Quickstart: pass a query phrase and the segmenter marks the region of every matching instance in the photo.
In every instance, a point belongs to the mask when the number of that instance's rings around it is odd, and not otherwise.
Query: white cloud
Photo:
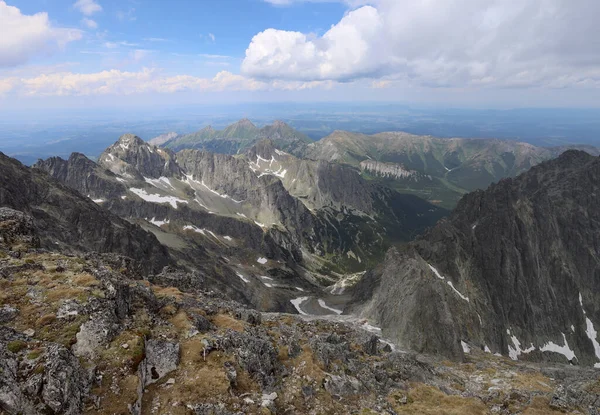
[[[125,41],[119,41],[117,42],[106,42],[104,43],[104,47],[110,49],[115,49],[121,47],[119,46],[130,47],[136,47],[140,45],[138,44]]]
[[[262,79],[313,80],[330,80],[345,81],[364,78],[402,81],[423,86],[473,86],[518,87],[541,86],[551,87],[596,86],[600,85],[600,43],[597,33],[597,18],[600,14],[600,3],[596,0],[539,0],[517,1],[495,0],[447,0],[443,1],[377,0],[373,6],[364,6],[349,12],[322,36],[270,29],[257,34],[248,46],[242,68],[244,74]],[[281,4],[292,3],[285,0],[269,0]]]
[[[97,29],[98,27],[98,26],[97,22],[91,19],[87,18],[83,18],[81,22],[82,22],[83,25],[90,29]]]
[[[137,72],[129,72],[117,70],[109,70],[95,73],[81,74],[69,72],[61,72],[50,74],[45,74],[24,78],[13,77],[0,80],[0,93],[4,95],[13,94],[20,96],[83,96],[106,95],[128,95],[144,93],[173,93],[185,91],[203,92],[226,91],[290,90],[301,90],[321,87],[330,88],[333,84],[329,82],[294,82],[279,81],[265,82],[249,78],[226,71],[219,72],[212,78],[201,78],[188,75],[165,76],[159,71],[151,69],[144,69]]]
[[[153,51],[144,49],[135,49],[129,53],[129,56],[133,62],[138,63],[143,60],[150,55]]]
[[[83,14],[87,16],[90,16],[98,12],[102,11],[102,7],[94,0],[77,0],[73,6],[77,9]]]
[[[130,8],[129,10],[125,11],[121,10],[116,12],[116,17],[121,21],[134,21],[138,19],[135,15],[135,8]]]
[[[210,54],[200,54],[199,56],[206,58],[213,59],[228,59],[232,57],[230,56],[224,55]]]
[[[214,34],[213,33],[209,33],[208,36],[211,40],[213,42],[215,42],[216,38]]]
[[[0,67],[15,66],[26,62],[35,56],[51,54],[57,50],[64,48],[67,43],[80,39],[82,35],[79,30],[53,27],[50,22],[47,13],[39,13],[32,15],[24,15],[18,8],[7,5],[5,1],[0,0],[0,26],[2,33],[0,37]]]

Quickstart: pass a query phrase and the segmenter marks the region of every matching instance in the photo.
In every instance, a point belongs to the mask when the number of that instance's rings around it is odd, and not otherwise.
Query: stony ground
[[[0,413],[19,414],[289,414],[590,414],[600,414],[600,371],[566,366],[546,367],[509,360],[473,350],[465,362],[453,362],[393,350],[374,335],[347,323],[282,314],[263,314],[245,308],[214,293],[202,291],[186,292],[159,283],[177,277],[178,271],[164,270],[164,274],[145,280],[135,273],[129,259],[111,255],[70,256],[38,250],[26,217],[18,216],[0,223]]]

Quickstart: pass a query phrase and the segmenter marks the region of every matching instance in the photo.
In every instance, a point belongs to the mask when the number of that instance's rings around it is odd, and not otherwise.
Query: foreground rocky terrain
[[[185,275],[169,267],[144,279],[133,259],[116,254],[69,255],[41,248],[32,216],[2,207],[0,221],[0,413],[13,414],[339,414],[558,414],[562,413],[597,414],[600,403],[600,381],[598,371],[559,364],[545,367],[517,362],[472,350],[463,363],[454,363],[429,356],[404,353],[372,333],[378,331],[361,320],[339,320],[280,314],[261,314],[198,286],[183,292],[168,283]]]
[[[503,180],[484,191],[477,191],[465,196],[448,219],[443,220],[411,244],[388,252],[386,261],[363,277],[355,288],[354,311],[382,326],[384,334],[408,349],[460,358],[470,349],[479,349],[521,360],[556,361],[600,368],[600,256],[600,219],[598,207],[600,200],[600,159],[581,151],[570,150],[556,159],[542,163],[516,178]]]

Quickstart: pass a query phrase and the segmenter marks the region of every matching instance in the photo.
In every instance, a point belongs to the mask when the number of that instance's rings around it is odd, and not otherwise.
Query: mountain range
[[[440,408],[449,413],[596,413],[600,405],[600,213],[600,160],[597,149],[544,148],[501,140],[441,139],[398,133],[367,135],[339,132],[313,143],[280,121],[260,129],[244,119],[220,132],[205,129],[195,135],[168,134],[149,143],[132,134],[123,135],[94,161],[80,153],[40,160],[31,169],[0,153],[0,410],[10,414],[151,413],[218,414],[265,413],[440,413]]]
[[[53,158],[36,163],[34,170],[42,170],[91,199],[114,214],[126,219],[153,233],[179,263],[201,271],[205,278],[237,300],[265,310],[294,311],[290,301],[301,291],[319,291],[321,286],[337,282],[340,274],[361,271],[383,258],[383,253],[394,243],[407,241],[445,215],[445,211],[411,195],[403,195],[392,190],[366,181],[351,168],[323,161],[302,160],[275,148],[271,140],[260,141],[245,154],[234,156],[197,150],[183,150],[177,153],[150,145],[134,135],[124,135],[101,155],[96,163],[75,152],[68,160]]]
[[[542,162],[556,157],[568,149],[579,149],[594,155],[600,155],[600,150],[590,145],[578,145],[554,147],[539,147],[517,141],[489,139],[442,138],[415,135],[401,132],[387,132],[370,135],[340,131],[336,131],[320,140],[314,142],[281,121],[277,121],[260,129],[244,118],[221,132],[208,127],[196,133],[173,138],[161,145],[175,150],[197,148],[220,153],[235,154],[252,146],[262,139],[271,139],[276,147],[303,159],[320,160],[345,165],[359,170],[364,178],[401,192],[415,195],[447,209],[453,209],[462,195],[478,189],[483,189],[503,178],[515,176]]]

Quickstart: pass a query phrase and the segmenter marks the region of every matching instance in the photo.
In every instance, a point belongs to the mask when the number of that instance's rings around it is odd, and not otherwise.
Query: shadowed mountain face
[[[269,140],[262,140],[243,154],[235,156],[196,150],[183,150],[177,153],[150,145],[132,135],[124,135],[101,155],[97,164],[76,153],[67,160],[52,158],[35,165],[120,216],[136,223],[153,233],[183,265],[202,270],[220,288],[234,290],[240,300],[268,310],[293,309],[289,301],[302,289],[308,290],[336,282],[341,273],[362,271],[378,262],[392,243],[410,240],[447,212],[413,196],[402,194],[365,181],[355,169],[323,161],[303,160],[279,149]],[[223,278],[214,267],[229,269],[231,275]]]
[[[7,207],[28,213],[33,217],[35,226],[41,241],[41,246],[48,249],[78,252],[96,251],[102,253],[117,253],[137,260],[145,272],[158,271],[171,262],[167,251],[153,235],[101,208],[90,199],[65,186],[41,171],[27,168],[17,161],[0,153],[0,206]],[[77,165],[81,169],[87,169],[94,163],[79,155],[74,155],[71,161],[72,165]],[[88,178],[88,188],[94,187],[105,180],[102,176]],[[65,177],[69,175],[65,164],[56,168],[56,175]],[[117,192],[116,186],[107,188],[108,193]]]
[[[243,119],[229,126],[223,130],[215,130],[209,126],[195,133],[178,136],[161,145],[174,151],[179,151],[183,149],[196,149],[225,154],[237,154],[245,151],[261,140],[267,139],[272,141],[277,148],[294,154],[302,154],[306,146],[313,142],[309,137],[295,130],[285,123],[278,121],[259,129],[247,119]]]
[[[538,147],[529,144],[506,140],[453,138],[449,139],[442,139],[429,136],[418,136],[400,132],[381,133],[369,136],[341,131],[337,131],[318,142],[309,145],[305,153],[310,158],[340,163],[359,168],[365,177],[379,181],[402,192],[413,193],[431,201],[435,201],[446,207],[453,207],[463,193],[479,189],[483,189],[503,178],[515,176],[542,162],[556,157],[569,148],[565,147],[548,148]],[[600,154],[597,148],[589,146],[578,146],[593,155]]]
[[[354,309],[381,324],[385,334],[395,339],[403,346],[414,350],[460,357],[470,347],[510,356],[515,359],[550,360],[600,366],[600,347],[597,333],[600,329],[600,212],[600,159],[583,152],[571,150],[551,161],[544,162],[514,179],[505,179],[487,189],[465,195],[448,219],[443,220],[416,241],[401,249],[389,251],[384,262],[366,275],[356,287]]]

